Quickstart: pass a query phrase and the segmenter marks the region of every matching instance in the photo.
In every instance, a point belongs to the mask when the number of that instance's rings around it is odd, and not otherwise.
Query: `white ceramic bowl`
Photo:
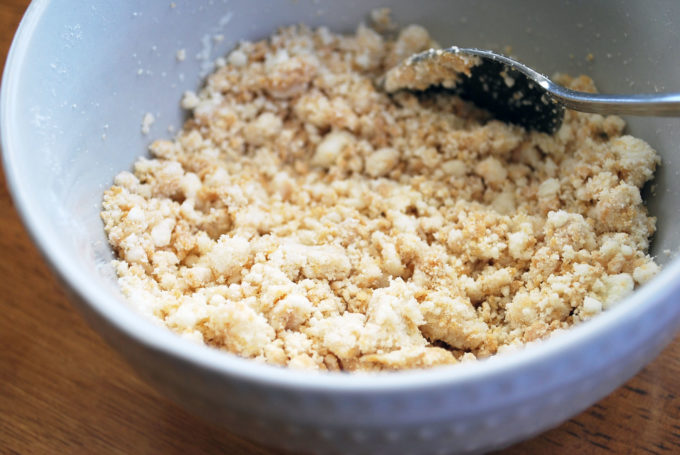
[[[376,375],[312,374],[269,367],[186,342],[137,315],[120,296],[109,261],[111,256],[98,215],[101,195],[116,173],[129,168],[151,137],[168,136],[167,126],[182,124],[178,101],[184,90],[197,88],[210,60],[227,52],[237,40],[265,37],[278,25],[302,22],[350,31],[371,9],[387,1],[193,1],[115,2],[103,1],[77,2],[40,0],[32,4],[21,25],[9,55],[2,86],[1,121],[4,164],[13,197],[29,232],[89,322],[156,388],[191,411],[247,437],[273,446],[327,453],[425,453],[476,452],[504,446],[552,427],[594,403],[632,376],[671,340],[680,322],[680,262],[661,252],[678,250],[680,217],[680,120],[630,119],[630,131],[650,142],[664,158],[649,205],[659,222],[653,250],[665,270],[612,310],[558,338],[513,354],[473,364],[426,371]],[[675,21],[680,15],[680,2],[670,1],[654,4],[632,1],[561,3],[540,1],[503,2],[443,1],[391,1],[397,21],[421,23],[443,44],[497,48],[509,44],[520,59],[544,72],[589,73],[606,92],[680,90],[680,38]],[[157,118],[149,136],[140,135],[140,120],[147,111]],[[179,62],[175,57],[177,49],[186,49],[187,60]],[[225,35],[222,43],[211,40],[213,34]]]

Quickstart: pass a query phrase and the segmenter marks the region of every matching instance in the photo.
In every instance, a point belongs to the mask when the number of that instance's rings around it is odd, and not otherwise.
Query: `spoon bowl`
[[[602,94],[574,91],[557,84],[544,75],[509,57],[487,50],[453,47],[443,49],[432,49],[413,55],[387,73],[384,84],[386,90],[391,93],[402,89],[419,90],[439,86],[450,89],[460,97],[490,111],[497,119],[521,125],[526,128],[553,134],[561,125],[565,108],[589,113],[650,116],[680,116],[680,93],[654,94]]]

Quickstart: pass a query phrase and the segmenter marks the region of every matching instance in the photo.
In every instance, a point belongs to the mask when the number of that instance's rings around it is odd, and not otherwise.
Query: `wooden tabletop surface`
[[[0,173],[0,356],[0,454],[39,454],[65,453],[86,454],[161,454],[215,453],[272,455],[277,452],[262,448],[188,414],[164,398],[138,379],[129,366],[90,329],[72,307],[26,233],[11,202],[5,183],[4,174]],[[680,338],[677,338],[657,359],[624,386],[586,411],[557,428],[508,449],[503,454],[547,453],[568,454],[680,453]],[[0,0],[0,48],[3,63],[14,32],[27,5],[28,0]]]

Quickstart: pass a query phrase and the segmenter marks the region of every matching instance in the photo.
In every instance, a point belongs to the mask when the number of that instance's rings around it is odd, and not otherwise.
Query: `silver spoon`
[[[498,119],[518,124],[527,128],[549,133],[555,132],[561,125],[565,108],[588,113],[648,116],[680,116],[680,93],[640,94],[597,94],[570,90],[555,83],[545,76],[511,58],[486,50],[454,47],[444,49],[433,49],[413,55],[387,73],[383,83],[386,90],[392,92],[403,89],[422,90],[435,86],[451,89],[460,96],[491,112]]]

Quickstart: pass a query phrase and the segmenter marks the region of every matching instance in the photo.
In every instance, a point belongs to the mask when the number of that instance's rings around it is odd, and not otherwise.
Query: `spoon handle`
[[[567,108],[583,112],[605,114],[649,116],[660,116],[667,117],[680,116],[680,93],[638,94],[625,95],[621,94],[596,94],[571,90],[553,83],[549,90],[554,98]]]

